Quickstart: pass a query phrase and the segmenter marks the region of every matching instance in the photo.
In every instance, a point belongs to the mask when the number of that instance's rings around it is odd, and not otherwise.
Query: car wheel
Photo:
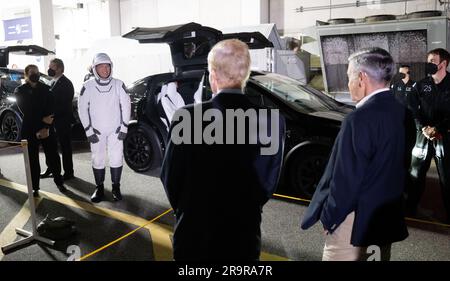
[[[1,131],[4,138],[4,140],[13,142],[20,141],[20,121],[15,114],[11,112],[7,112],[4,116],[1,123]]]
[[[126,162],[130,168],[137,172],[144,172],[160,166],[162,161],[162,153],[159,141],[153,129],[147,126],[138,126],[130,128],[124,141],[124,157]]]
[[[297,153],[290,163],[289,176],[291,188],[290,188],[295,194],[303,196],[306,199],[311,199],[322,176],[328,160],[329,152],[326,148],[318,147],[312,147],[308,148],[305,148]]]

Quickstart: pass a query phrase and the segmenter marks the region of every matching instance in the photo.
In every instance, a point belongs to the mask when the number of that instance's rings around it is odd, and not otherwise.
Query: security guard
[[[63,176],[64,180],[68,180],[74,177],[72,145],[72,125],[73,121],[72,102],[74,94],[74,88],[72,83],[64,74],[64,64],[62,60],[57,58],[55,58],[50,61],[48,72],[48,76],[53,77],[52,85],[50,90],[53,96],[55,103],[54,114],[55,116],[54,125],[58,141],[60,145],[62,154],[62,163],[65,172]],[[41,176],[41,178],[48,177],[51,173],[48,168]]]
[[[415,82],[410,78],[410,65],[402,64],[399,69],[399,71],[392,80],[391,89],[395,96],[396,100],[406,108],[405,113],[405,149],[404,166],[406,171],[409,171],[411,164],[412,151],[415,145],[416,139],[416,131],[415,122],[413,116],[413,111],[416,111],[418,107],[417,95],[413,91],[413,86]],[[408,196],[407,194],[411,188],[411,182],[409,174],[405,173],[405,195]]]
[[[39,181],[40,175],[39,152],[39,144],[42,144],[44,151],[50,170],[54,176],[54,181],[60,191],[65,193],[66,189],[63,184],[63,178],[61,175],[61,164],[57,149],[56,139],[53,126],[54,101],[51,94],[48,86],[39,81],[40,74],[37,65],[28,65],[24,71],[25,79],[26,83],[16,88],[15,93],[18,106],[23,115],[23,119],[21,131],[21,137],[28,140],[28,149],[32,182],[35,197],[39,196]]]
[[[415,215],[419,203],[425,187],[426,174],[430,166],[431,160],[433,156],[438,170],[443,199],[447,214],[447,222],[450,222],[450,158],[448,155],[450,151],[450,74],[446,70],[450,61],[450,55],[446,50],[439,48],[428,52],[427,57],[428,64],[427,68],[435,68],[434,71],[429,71],[428,76],[415,84],[414,87],[419,105],[414,113],[417,132],[416,143],[412,153],[412,157],[410,173],[412,185],[407,200],[407,213],[410,215]]]

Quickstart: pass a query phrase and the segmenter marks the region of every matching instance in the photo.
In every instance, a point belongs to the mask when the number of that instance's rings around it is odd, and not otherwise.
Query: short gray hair
[[[353,77],[360,72],[366,73],[374,82],[386,84],[390,82],[392,78],[395,74],[395,64],[392,57],[389,52],[381,48],[375,47],[371,48],[366,48],[352,54],[348,59],[349,63],[353,68],[353,73],[348,73]]]

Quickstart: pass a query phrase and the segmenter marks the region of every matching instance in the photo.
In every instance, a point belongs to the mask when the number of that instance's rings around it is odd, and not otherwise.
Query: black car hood
[[[309,113],[310,116],[313,116],[328,119],[342,122],[347,114],[352,110],[350,110],[347,112],[344,111],[320,111]]]

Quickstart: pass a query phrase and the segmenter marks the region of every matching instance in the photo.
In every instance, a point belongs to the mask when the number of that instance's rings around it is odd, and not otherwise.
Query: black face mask
[[[54,77],[56,74],[55,70],[54,70],[50,68],[49,68],[47,72],[50,77]]]
[[[31,74],[28,78],[31,82],[36,83],[39,81],[40,75],[38,73],[35,73]]]
[[[436,65],[432,63],[426,63],[425,68],[426,75],[434,75],[438,70],[438,69],[437,65]]]

